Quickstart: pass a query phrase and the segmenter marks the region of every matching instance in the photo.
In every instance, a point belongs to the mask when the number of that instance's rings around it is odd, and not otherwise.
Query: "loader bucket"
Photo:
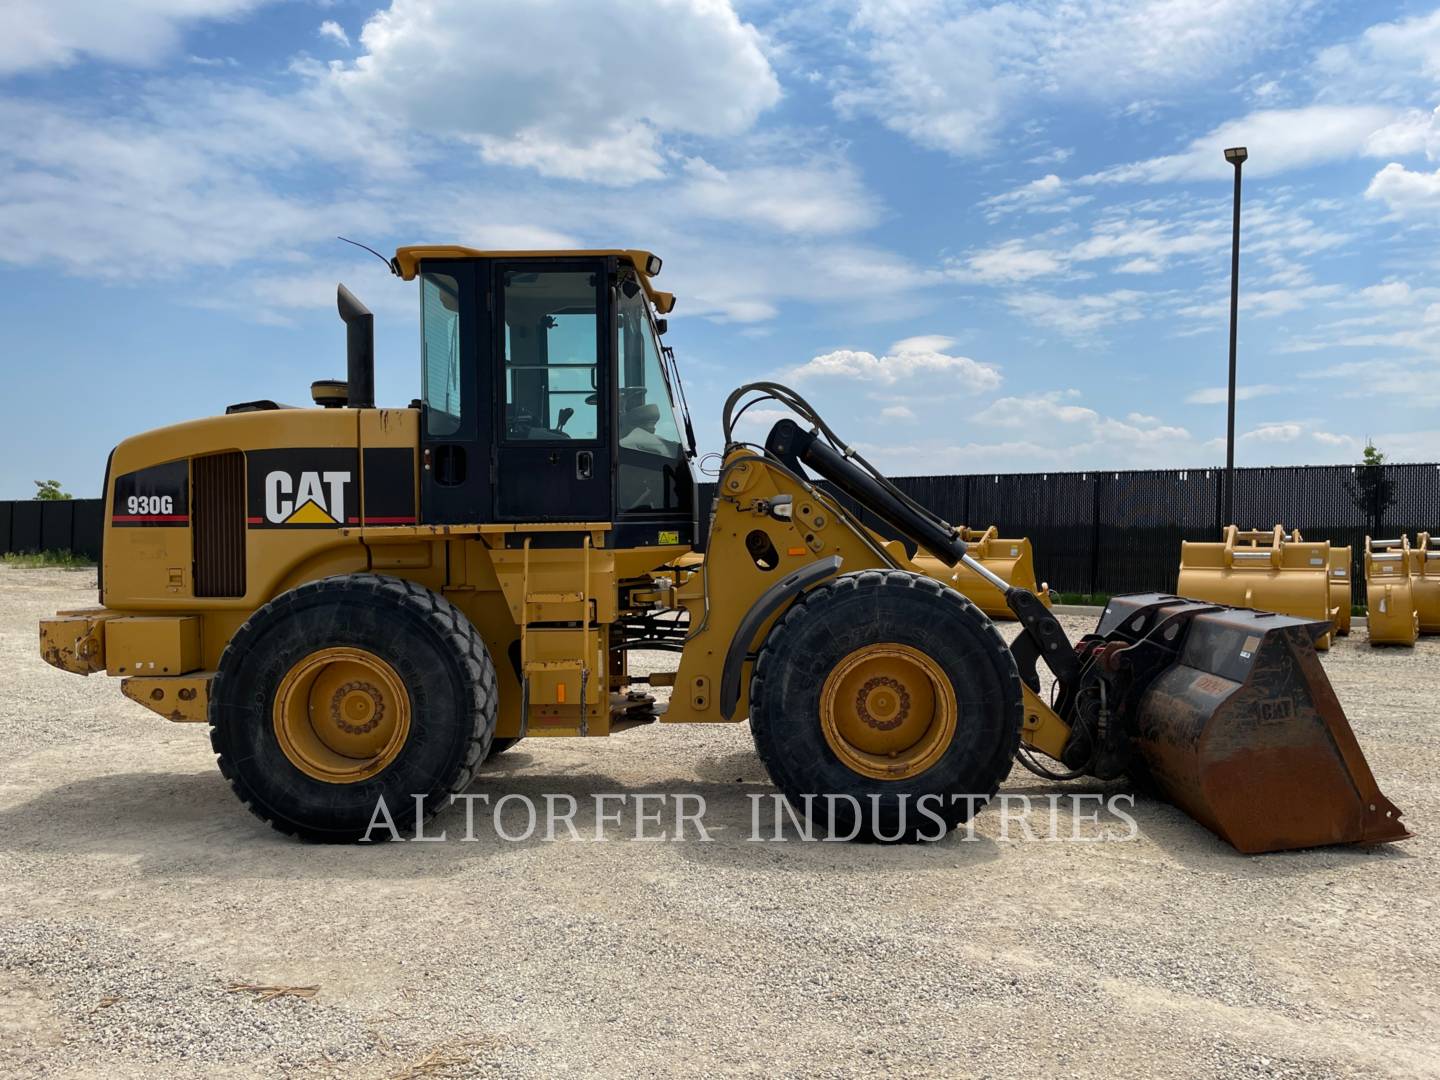
[[[1176,593],[1221,604],[1277,612],[1319,622],[1340,620],[1331,584],[1332,573],[1331,548],[1327,541],[1305,542],[1297,530],[1287,533],[1279,524],[1269,531],[1243,531],[1228,525],[1220,542],[1183,542]],[[1317,649],[1329,649],[1329,628],[1315,642]]]
[[[1108,605],[1097,632],[1111,638],[1165,640],[1179,653],[1143,687],[1131,714],[1131,737],[1160,794],[1245,854],[1339,844],[1374,844],[1408,837],[1398,809],[1381,794],[1312,644],[1328,627],[1326,623],[1270,613],[1235,609],[1159,594],[1115,598]]]
[[[1329,578],[1330,584],[1330,600],[1335,636],[1349,636],[1353,602],[1352,597],[1351,572],[1352,550],[1349,546],[1340,547],[1332,545],[1329,552],[1330,558]]]
[[[993,525],[982,531],[963,527],[957,531],[967,546],[967,554],[1011,585],[1023,588],[1034,594],[1048,607],[1051,603],[1048,586],[1037,581],[1031,542],[1028,538],[1007,539],[999,536],[997,527]],[[1014,618],[1003,593],[991,583],[964,565],[947,566],[938,559],[922,555],[913,560],[922,571],[945,582],[969,599],[989,617],[996,620],[1010,620]]]
[[[1412,569],[1415,565],[1407,536],[1391,540],[1377,540],[1366,536],[1364,562],[1366,578],[1368,639],[1371,645],[1390,644],[1414,646],[1420,631],[1420,619],[1416,602]],[[1418,552],[1423,560],[1426,553]]]
[[[1413,597],[1421,634],[1440,633],[1440,536],[1434,537],[1427,533],[1420,533],[1411,554],[1412,564],[1411,583]]]

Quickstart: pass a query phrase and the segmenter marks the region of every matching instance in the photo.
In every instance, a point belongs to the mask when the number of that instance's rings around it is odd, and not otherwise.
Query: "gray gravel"
[[[978,818],[974,838],[908,848],[749,842],[751,796],[771,791],[743,727],[645,728],[607,740],[527,742],[490,765],[474,792],[576,795],[582,840],[503,842],[484,826],[470,843],[459,806],[438,819],[452,842],[341,848],[308,847],[275,835],[240,808],[217,773],[202,728],[168,724],[120,696],[117,682],[55,673],[36,656],[35,622],[43,613],[93,602],[93,573],[0,569],[0,657],[8,688],[0,708],[0,1075],[61,1077],[250,1076],[863,1075],[1287,1078],[1440,1076],[1436,857],[1440,638],[1410,650],[1371,650],[1361,635],[1340,641],[1323,661],[1382,786],[1418,837],[1377,850],[1337,849],[1245,858],[1171,808],[1141,799],[1132,810],[1140,835],[1129,842],[1022,842],[993,809]],[[713,843],[625,841],[634,812],[597,844],[589,798],[598,792],[703,794]],[[1017,769],[1002,791],[1035,796],[1123,792],[1123,785],[1047,785]],[[225,992],[234,983],[319,987],[313,1000]],[[1066,617],[1071,632],[1090,629],[1091,619]],[[517,806],[501,825],[523,831]]]

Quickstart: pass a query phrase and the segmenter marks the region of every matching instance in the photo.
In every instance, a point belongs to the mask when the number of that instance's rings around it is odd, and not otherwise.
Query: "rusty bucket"
[[[1161,794],[1243,853],[1255,853],[1339,844],[1376,844],[1408,837],[1398,809],[1381,793],[1318,658],[1313,642],[1331,629],[1328,623],[1156,595],[1112,599],[1098,633],[1123,632],[1127,619],[1136,626],[1143,608],[1147,623],[1179,651],[1173,662],[1158,671],[1129,710],[1136,748]]]

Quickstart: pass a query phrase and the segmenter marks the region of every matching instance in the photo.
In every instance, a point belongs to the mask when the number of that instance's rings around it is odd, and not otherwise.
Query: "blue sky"
[[[0,11],[0,344],[8,392],[0,405],[0,497],[28,497],[33,479],[56,478],[78,496],[97,495],[106,451],[123,436],[258,396],[305,404],[311,379],[343,375],[344,349],[333,286],[341,278],[377,312],[378,398],[400,405],[418,392],[417,298],[375,260],[332,239],[342,233],[381,249],[427,241],[506,247],[650,247],[666,260],[659,284],[680,297],[671,325],[704,449],[717,449],[719,403],[739,381],[779,377],[806,392],[843,434],[894,473],[1201,466],[1223,461],[1231,174],[1221,149],[1246,143],[1238,462],[1246,464],[1354,461],[1368,436],[1396,461],[1440,461],[1440,286],[1436,280],[1440,187],[1440,11],[1435,4],[1283,0],[1077,0],[816,2],[393,0],[392,4],[253,0],[9,0]]]

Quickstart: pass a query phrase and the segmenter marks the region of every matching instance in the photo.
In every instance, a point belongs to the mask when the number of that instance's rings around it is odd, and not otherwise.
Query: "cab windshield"
[[[622,510],[670,510],[676,506],[676,469],[683,467],[686,459],[671,392],[664,373],[659,346],[643,289],[631,274],[624,275],[618,292],[619,372],[620,377],[618,439],[621,453],[619,483]]]

